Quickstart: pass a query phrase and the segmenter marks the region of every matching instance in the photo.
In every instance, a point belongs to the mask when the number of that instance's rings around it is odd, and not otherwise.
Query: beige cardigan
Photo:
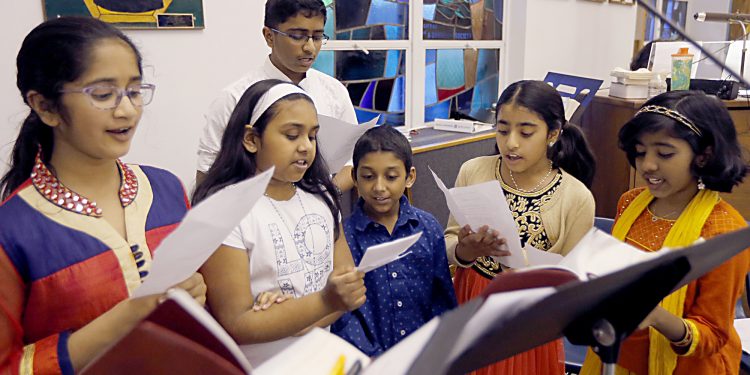
[[[562,178],[560,186],[551,199],[541,207],[541,218],[547,235],[553,246],[547,251],[564,255],[569,252],[593,225],[595,213],[595,203],[591,192],[578,180],[562,169]],[[455,184],[456,187],[472,185],[496,179],[496,170],[499,165],[498,161],[499,155],[476,157],[461,165]],[[458,233],[460,228],[451,214],[445,233],[447,255],[450,263],[463,267],[471,266],[457,261],[455,254],[455,249],[458,242]]]

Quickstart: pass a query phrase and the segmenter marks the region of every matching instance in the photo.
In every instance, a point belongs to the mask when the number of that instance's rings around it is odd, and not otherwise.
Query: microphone
[[[746,22],[750,22],[750,14],[732,13],[721,13],[702,12],[694,14],[694,19],[699,22],[728,22],[735,21]]]

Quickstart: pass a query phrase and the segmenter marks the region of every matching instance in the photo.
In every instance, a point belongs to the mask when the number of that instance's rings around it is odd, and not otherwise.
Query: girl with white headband
[[[328,170],[317,150],[317,134],[319,127],[316,110],[310,97],[296,85],[277,80],[264,80],[253,85],[245,91],[231,116],[216,160],[194,194],[193,202],[197,203],[223,187],[236,183],[274,166],[274,173],[265,194],[202,268],[209,289],[208,302],[212,312],[229,333],[241,344],[256,344],[244,347],[252,365],[256,366],[289,345],[294,336],[313,326],[327,327],[345,312],[357,308],[365,302],[364,274],[354,268],[350,250],[341,231],[339,201]],[[262,300],[263,310],[253,305],[254,296],[279,292],[294,299],[269,306]],[[270,302],[282,302],[286,297],[281,297]]]
[[[613,236],[645,251],[656,251],[663,247],[676,249],[690,245],[700,238],[709,238],[746,226],[745,219],[729,204],[720,198],[719,192],[728,193],[745,177],[747,166],[742,157],[734,125],[727,109],[718,99],[696,91],[675,91],[659,95],[648,101],[619,132],[619,145],[626,153],[629,161],[647,185],[627,192],[620,198]],[[623,342],[616,373],[620,375],[639,374],[738,374],[741,354],[740,340],[733,326],[735,304],[743,290],[745,276],[750,268],[750,253],[745,251],[663,299],[630,337]],[[601,374],[601,364],[597,356],[589,351],[581,374]]]

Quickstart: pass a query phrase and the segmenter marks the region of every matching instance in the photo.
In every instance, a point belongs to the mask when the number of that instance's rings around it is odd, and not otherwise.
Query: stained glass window
[[[662,12],[665,16],[685,29],[687,16],[687,10],[688,6],[685,0],[680,1],[676,0],[663,0],[662,7]],[[672,30],[670,26],[665,23],[661,23],[660,30],[656,30],[656,20],[652,14],[647,14],[645,40],[649,41],[658,39],[659,40],[675,40],[679,38],[679,36],[676,31]],[[655,6],[657,1],[653,0],[650,3]]]
[[[346,86],[360,122],[368,121],[379,115],[381,124],[418,127],[437,118],[471,118],[493,123],[492,107],[497,99],[499,78],[500,52],[503,47],[502,34],[504,0],[323,0],[328,14],[324,32],[334,40],[324,46],[315,63],[315,68],[338,79]],[[410,26],[410,11],[420,12],[411,16],[422,17],[423,27]],[[406,59],[406,56],[419,56],[419,59]],[[422,96],[421,84],[426,90]]]
[[[357,115],[358,122],[362,123],[380,115],[378,123],[398,126],[404,125],[405,117],[405,50],[370,50],[369,53],[358,51],[321,51],[313,66],[316,69],[340,80],[347,88]]]
[[[428,49],[426,53],[425,86],[425,105],[424,122],[430,122],[437,118],[470,118],[491,123],[495,121],[492,107],[498,97],[499,71],[499,51],[492,49]]]
[[[327,8],[327,18],[324,32],[336,40],[399,40],[408,39],[409,0],[323,0]]]
[[[502,40],[503,0],[423,0],[423,39],[428,40]]]

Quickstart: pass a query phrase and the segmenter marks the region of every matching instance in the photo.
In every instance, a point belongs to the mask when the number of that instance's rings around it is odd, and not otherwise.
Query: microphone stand
[[[730,24],[738,24],[741,26],[743,33],[743,41],[741,57],[740,71],[740,75],[744,78],[744,74],[747,49],[747,37],[748,35],[746,26],[747,22],[741,20],[735,19],[729,19]],[[747,89],[749,87],[743,86]]]
[[[651,14],[658,18],[664,23],[668,24],[671,28],[687,41],[694,45],[698,49],[709,59],[717,65],[724,68],[731,76],[736,77],[739,82],[746,87],[750,87],[750,83],[741,75],[729,67],[723,62],[718,59],[715,55],[708,51],[686,34],[682,28],[674,23],[674,22],[663,15],[657,10],[646,0],[636,0],[637,4],[643,7]]]

